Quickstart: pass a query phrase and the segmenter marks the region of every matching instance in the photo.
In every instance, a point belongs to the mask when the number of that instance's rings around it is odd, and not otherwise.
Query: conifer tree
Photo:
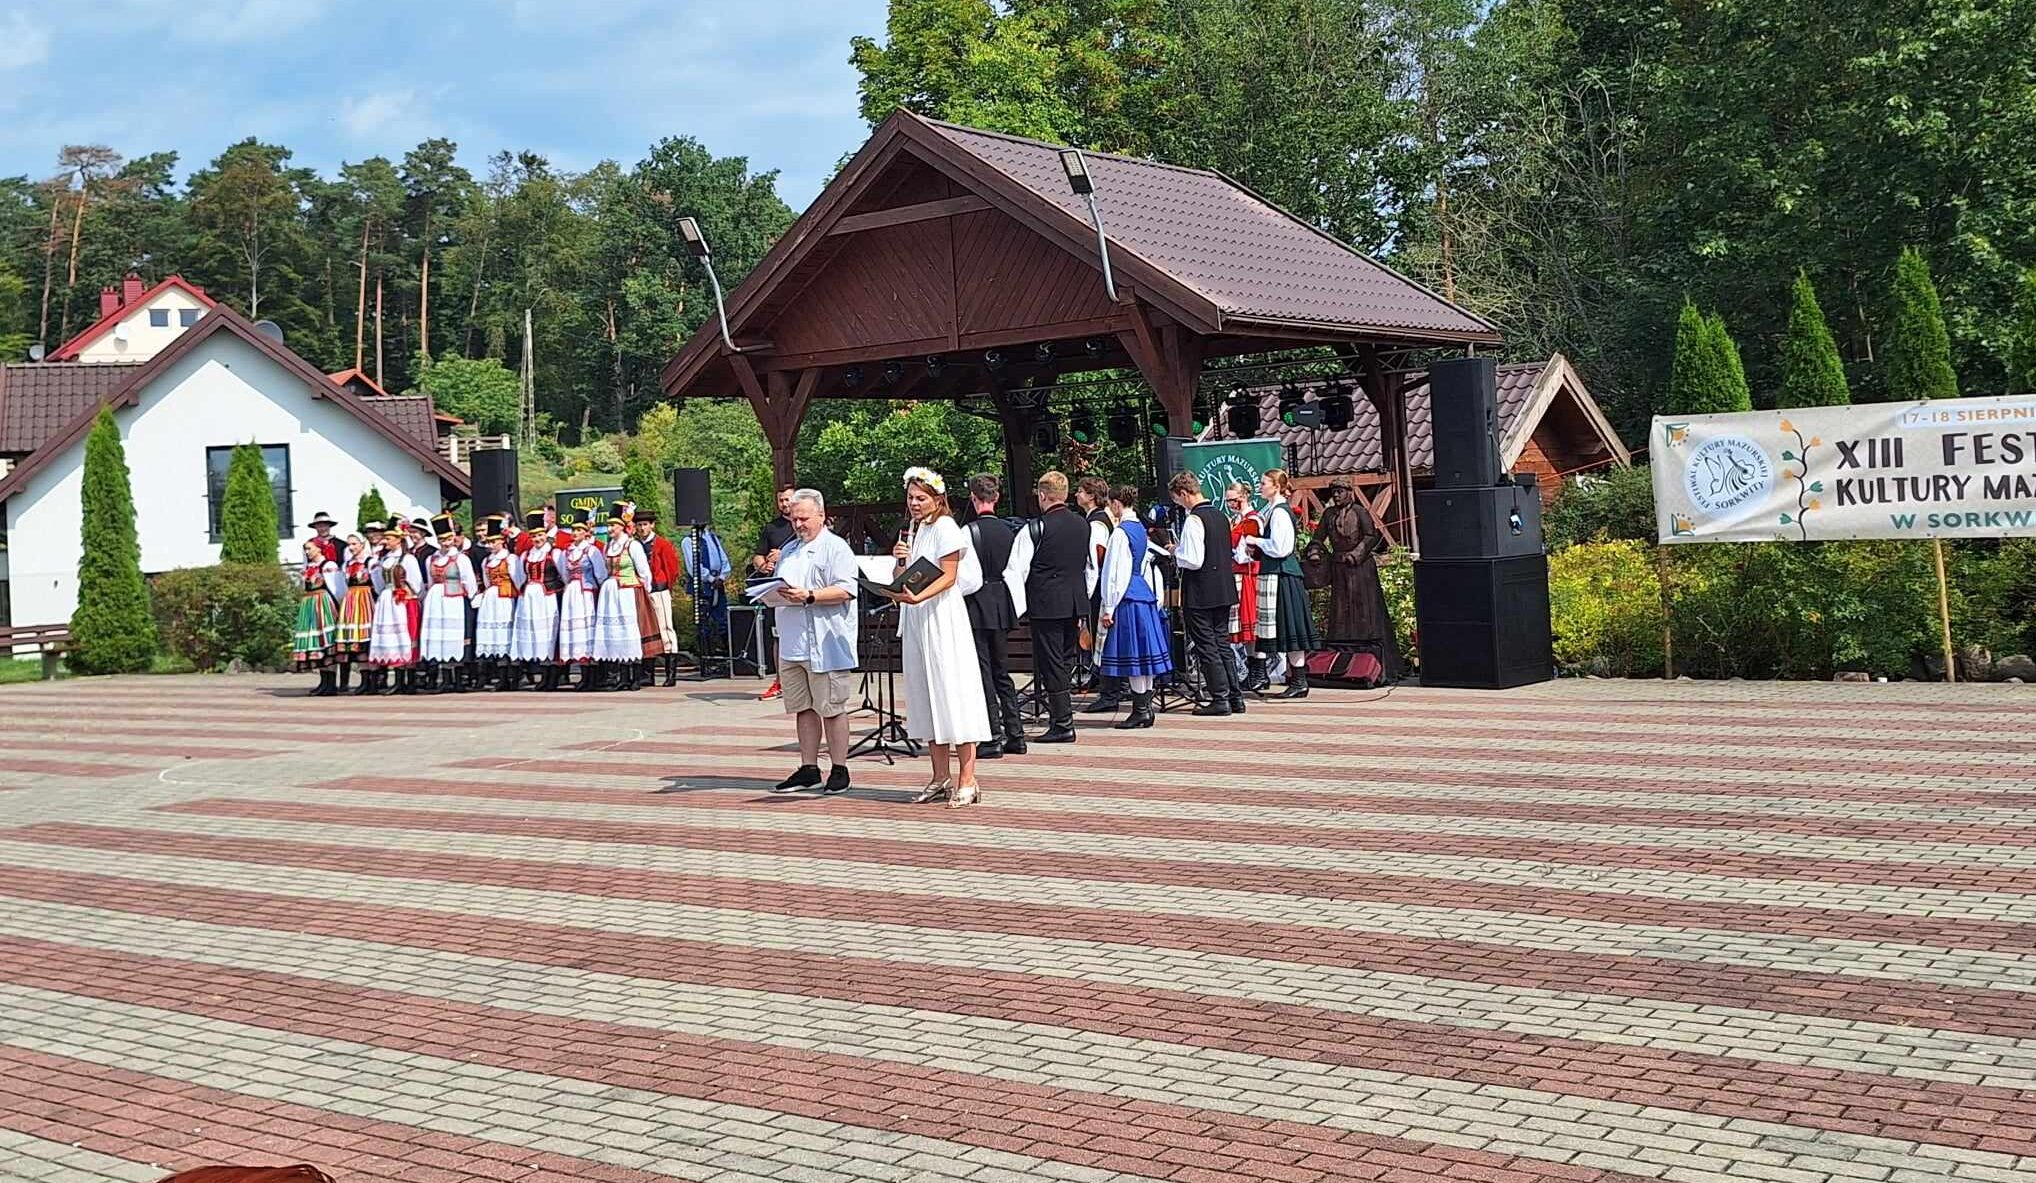
[[[1722,314],[1712,312],[1706,319],[1706,329],[1720,383],[1717,399],[1722,405],[1718,409],[1728,412],[1752,410],[1750,390],[1740,353],[1726,326]]]
[[[231,458],[222,508],[221,534],[222,538],[221,563],[273,564],[278,562],[279,527],[274,495],[266,465],[257,444],[249,443],[236,447]]]
[[[1926,261],[1915,248],[1906,248],[1897,261],[1892,297],[1892,319],[1884,350],[1887,397],[1893,402],[1958,396],[1958,383],[1951,365],[1948,336],[1939,298]]]
[[[370,522],[382,522],[386,524],[388,520],[388,510],[378,486],[372,486],[359,498],[355,522],[357,531],[363,524]]]
[[[1792,304],[1783,351],[1783,378],[1777,408],[1846,405],[1852,400],[1836,344],[1806,273],[1800,270],[1792,287]]]
[[[1710,408],[1703,406],[1704,392],[1709,385],[1705,377],[1709,359],[1704,321],[1693,303],[1686,299],[1677,321],[1671,370],[1667,387],[1659,407],[1661,413],[1671,415],[1702,413]]]
[[[78,598],[70,623],[72,646],[66,656],[71,669],[81,674],[139,673],[149,669],[158,641],[146,583],[142,575],[130,477],[119,432],[110,408],[101,410],[86,440],[81,495],[83,547],[78,570]]]
[[[623,498],[642,508],[647,508],[656,513],[664,520],[663,510],[664,490],[656,468],[650,459],[639,453],[630,457],[625,466],[622,484]]]

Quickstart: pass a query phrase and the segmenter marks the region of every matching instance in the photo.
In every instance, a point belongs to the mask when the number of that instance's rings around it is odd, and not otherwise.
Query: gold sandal
[[[951,778],[934,778],[911,800],[912,804],[924,804],[939,800],[951,793],[953,786]]]
[[[979,803],[983,798],[983,790],[979,784],[954,788],[949,797],[948,803],[950,808],[959,808],[965,805]]]

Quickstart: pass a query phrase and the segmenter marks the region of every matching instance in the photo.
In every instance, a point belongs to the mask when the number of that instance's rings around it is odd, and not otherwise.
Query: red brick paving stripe
[[[1977,1138],[1939,1125],[1948,1112],[2021,1132],[1997,1137],[2022,1142],[2017,1154],[2036,1152],[2036,1093],[1881,1075],[1362,1016],[1315,1008],[1034,975],[641,936],[477,916],[448,917],[438,913],[195,887],[161,886],[138,899],[131,881],[106,876],[0,872],[0,891],[68,904],[219,925],[239,925],[665,981],[833,999],[863,1005],[944,1010],[1015,1023],[1069,1027],[1093,1033],[1256,1056],[1294,1060],[1959,1146],[1975,1146]]]
[[[269,740],[292,745],[307,743],[358,743],[362,736],[357,732],[325,732],[292,724],[288,726],[253,727],[148,725],[132,723],[123,715],[118,725],[118,734],[124,737],[150,736],[171,739]],[[77,737],[82,744],[109,731],[105,723],[69,713],[63,719],[29,720],[9,713],[7,723],[11,733]],[[401,720],[392,720],[392,726],[377,729],[377,737],[407,736],[416,734],[423,724],[404,729]]]
[[[1458,817],[1497,817],[1596,824],[1705,829],[1755,830],[1863,840],[1934,841],[1988,845],[2036,845],[2036,826],[1870,819],[1751,812],[1729,813],[1662,807],[1563,804],[1523,799],[1444,798],[1280,790],[1257,787],[1241,790],[1175,782],[1147,784],[1111,783],[1105,791],[1111,797],[1234,806],[1244,804],[1340,812],[1363,811]],[[590,741],[565,745],[566,751],[719,756],[757,756],[755,746],[729,743],[647,741]],[[1095,781],[1071,777],[1056,780],[1029,777],[996,785],[1000,795],[1096,793]],[[1997,795],[1975,794],[1983,799],[1965,803],[2002,805]]]
[[[944,825],[1094,834],[1123,837],[1282,845],[1316,849],[1408,852],[1743,877],[2013,892],[2036,891],[2036,875],[2025,869],[1968,867],[1955,864],[1810,857],[1707,849],[1669,844],[1647,845],[1431,832],[1416,825],[1405,829],[1301,826],[1228,820],[1149,817],[1001,807],[944,814]],[[684,779],[667,765],[563,760],[499,761],[481,758],[454,762],[453,767],[488,768],[535,774],[551,773]],[[656,803],[674,808],[741,810],[755,808],[754,802],[719,793],[660,793]],[[579,789],[564,781],[543,799],[646,803],[644,795],[626,790]],[[853,816],[898,817],[898,803],[850,797],[826,800],[817,807]],[[401,779],[348,778],[311,787],[362,790],[383,789]],[[476,782],[425,782],[457,785],[453,795],[498,797],[503,786]],[[1149,770],[1142,764],[1128,768],[1113,764],[1112,775]],[[902,774],[890,787],[916,783]],[[1240,790],[1238,801],[1248,803],[1250,790]]]
[[[110,732],[125,736],[129,733],[126,728],[109,729],[104,723],[93,723],[93,734],[78,743],[77,750],[89,755],[135,755],[198,759],[248,759],[274,755],[274,751],[234,747],[117,742],[104,738]],[[0,738],[0,751],[20,750],[48,753],[61,750],[70,745],[41,740],[22,739],[12,735]],[[193,729],[185,734],[194,739],[215,738],[217,733],[204,729]],[[16,729],[10,719],[10,733]]]
[[[152,768],[91,762],[33,758],[0,754],[0,772],[27,773],[51,776],[102,779],[117,778],[157,771]]]
[[[8,840],[325,870],[343,873],[535,890],[798,917],[1174,949],[1207,954],[1474,982],[1506,987],[1582,992],[2036,1039],[2036,993],[1905,982],[1860,975],[1804,973],[1693,961],[1575,953],[1504,945],[1171,914],[1025,904],[963,897],[936,897],[803,885],[793,892],[770,882],[482,856],[446,855],[334,844],[241,839],[50,822],[1,832]],[[23,870],[30,891],[48,872]]]
[[[196,1085],[183,1081],[0,1044],[0,1127],[121,1158],[164,1163],[164,1174],[203,1165],[312,1163],[340,1180],[382,1179],[407,1183],[510,1183],[562,1178],[625,1183],[671,1183],[671,1177],[532,1149]]]
[[[272,1029],[677,1096],[765,1109],[1135,1174],[1181,1178],[1184,1165],[1238,1177],[1267,1174],[1266,1163],[1299,1169],[1292,1179],[1378,1180],[1413,1155],[1429,1173],[1500,1183],[1548,1181],[1640,1183],[1636,1177],[1290,1122],[1269,1122],[1212,1110],[1036,1086],[993,1077],[669,1032],[625,1023],[570,1019],[273,973],[241,970],[28,940],[0,939],[0,980]]]
[[[151,812],[317,824],[665,847],[1093,881],[1152,884],[1457,909],[1477,909],[1586,919],[1611,923],[1786,934],[1825,939],[1939,945],[1948,948],[2019,952],[2036,951],[2036,924],[1926,917],[1882,912],[1688,901],[1634,894],[1492,884],[1441,877],[1382,875],[1246,864],[1033,851],[930,842],[800,834],[768,829],[760,817],[756,829],[701,828],[672,824],[508,816],[411,809],[313,805],[276,801],[211,799],[156,807]]]

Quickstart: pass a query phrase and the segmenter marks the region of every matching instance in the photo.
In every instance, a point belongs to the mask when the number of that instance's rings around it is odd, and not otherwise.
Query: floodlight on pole
[[[711,249],[696,219],[692,217],[681,217],[678,223],[678,228],[689,250],[701,263],[709,278],[715,299],[720,328],[724,343],[731,352],[742,353],[741,349],[733,344],[726,313],[723,294],[711,262]]]
[[[1095,192],[1093,178],[1087,167],[1085,156],[1080,150],[1071,148],[1061,151],[1060,159],[1072,192],[1085,199],[1097,237],[1100,263],[1108,297],[1115,304],[1119,298],[1115,285],[1107,247],[1107,240]]]

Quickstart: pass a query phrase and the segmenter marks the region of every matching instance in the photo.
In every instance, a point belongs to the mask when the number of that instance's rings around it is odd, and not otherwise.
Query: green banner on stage
[[[1285,467],[1284,447],[1276,438],[1254,438],[1250,439],[1187,443],[1181,447],[1186,467],[1199,478],[1205,496],[1221,504],[1226,487],[1233,482],[1241,482],[1250,490],[1253,507],[1262,507],[1263,501],[1259,494],[1259,478],[1268,469]]]

